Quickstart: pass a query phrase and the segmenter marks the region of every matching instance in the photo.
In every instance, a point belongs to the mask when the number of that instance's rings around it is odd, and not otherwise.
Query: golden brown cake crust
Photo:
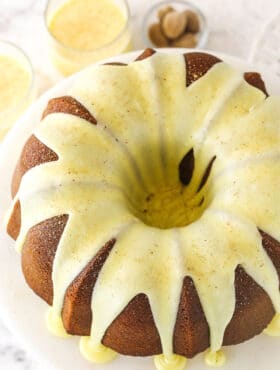
[[[42,143],[33,135],[27,140],[27,141],[23,148],[21,155],[14,172],[12,183],[12,196],[14,197],[17,192],[20,185],[21,179],[24,174],[30,169],[35,166],[39,164],[54,161],[58,159],[57,154],[47,147]]]
[[[185,59],[187,73],[186,76],[186,85],[188,86],[197,80],[205,74],[211,67],[217,63],[221,62],[222,61],[218,58],[212,55],[204,53],[198,52],[190,52],[192,53],[187,53],[184,55]]]
[[[262,79],[260,74],[255,72],[245,72],[244,75],[245,80],[251,85],[259,89],[264,92],[267,97],[268,95],[268,93],[266,89],[264,81]]]
[[[27,282],[34,292],[48,303],[52,305],[53,289],[51,277],[53,261],[60,238],[68,219],[68,215],[56,215],[58,216],[44,221],[30,229],[22,252],[22,268]],[[103,340],[104,344],[120,353],[137,356],[146,356],[161,353],[161,345],[159,335],[154,322],[148,299],[145,295],[141,294],[133,299],[107,330]],[[258,334],[268,325],[275,313],[271,301],[263,289],[254,282],[240,266],[236,269],[235,285],[236,293],[236,302],[235,313],[225,332],[224,341],[225,345],[240,343]],[[62,316],[65,327],[69,333],[76,335],[89,335],[92,318],[90,303],[93,288],[100,271],[116,241],[112,239],[106,244],[72,283],[68,288],[65,296]],[[182,288],[181,298],[174,333],[174,352],[190,358],[209,347],[209,329],[192,278],[185,277]],[[12,194],[15,195],[19,187],[22,177],[30,168],[43,163],[58,160],[57,155],[38,140],[35,136],[31,136],[25,145],[16,168],[12,184]],[[186,79],[187,86],[202,76],[216,63],[220,62],[219,58],[203,53],[187,53],[185,59],[188,72]],[[73,97],[65,96],[50,101],[42,117],[55,112],[62,112],[80,116],[93,124],[97,124],[95,118],[77,101]],[[263,240],[263,246],[272,260],[280,275],[280,244],[264,232],[260,230]],[[8,233],[16,240],[21,223],[20,204],[18,201],[8,226]],[[264,84],[259,74],[250,72],[244,74],[245,81],[267,93]],[[148,49],[136,59],[141,60],[149,57],[155,53],[153,49]]]
[[[35,293],[36,293],[50,305],[52,304],[53,298],[52,269],[54,259],[58,243],[62,234],[68,219],[68,215],[62,215],[44,221],[31,228],[28,233],[27,238],[22,253],[22,269],[26,280],[29,286],[31,286]]]
[[[66,113],[80,117],[94,124],[98,124],[96,120],[84,106],[74,98],[70,96],[65,96],[56,98],[50,100],[46,109],[43,113],[42,118],[52,113]]]
[[[83,335],[89,335],[89,324],[92,320],[92,313],[90,309],[91,303],[91,293],[97,280],[98,274],[111,251],[116,241],[114,238],[105,244],[89,263],[87,266],[72,283],[71,283],[66,292],[63,306],[62,315],[65,327],[69,333]]]
[[[143,53],[138,56],[135,60],[136,61],[140,61],[146,59],[150,57],[154,54],[156,53],[156,51],[150,48],[146,48],[148,49],[145,49]]]

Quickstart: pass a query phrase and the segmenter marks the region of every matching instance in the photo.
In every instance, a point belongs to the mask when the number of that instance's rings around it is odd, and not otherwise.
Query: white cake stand
[[[59,370],[150,370],[154,368],[151,358],[132,358],[120,356],[116,361],[110,364],[100,366],[91,364],[84,360],[78,351],[78,338],[73,337],[68,340],[59,339],[52,336],[45,327],[44,316],[48,306],[27,287],[20,269],[20,257],[14,249],[14,243],[7,235],[3,226],[4,215],[11,201],[10,192],[10,184],[14,168],[24,143],[40,120],[41,115],[49,99],[56,96],[65,95],[75,80],[79,77],[79,73],[63,81],[46,93],[36,102],[32,105],[26,113],[17,123],[7,136],[0,148],[0,229],[0,310],[6,325],[15,333],[22,344],[29,351],[49,370],[53,369]],[[280,339],[260,335],[256,338],[244,344],[225,348],[228,360],[223,369],[227,370],[279,370],[279,351]],[[280,94],[280,80],[266,71],[260,71],[267,83],[268,90],[272,94]],[[243,71],[253,71],[257,69],[238,59],[226,55],[216,54],[222,59]],[[200,355],[190,362],[190,370],[210,370],[204,364],[202,355]],[[137,57],[141,52],[134,52],[113,58],[114,61],[129,62]],[[164,50],[173,53],[182,53],[187,51],[182,49]]]

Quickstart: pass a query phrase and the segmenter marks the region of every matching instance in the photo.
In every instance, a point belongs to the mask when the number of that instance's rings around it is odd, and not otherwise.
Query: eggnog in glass
[[[1,75],[0,84],[0,142],[2,141],[5,135],[28,106],[34,100],[36,93],[34,83],[34,76],[31,64],[27,56],[16,46],[8,42],[0,41],[0,71]]]
[[[45,21],[49,35],[51,56],[54,64],[63,75],[69,75],[79,70],[92,63],[131,50],[131,44],[130,15],[128,4],[125,0],[49,0],[45,12]]]

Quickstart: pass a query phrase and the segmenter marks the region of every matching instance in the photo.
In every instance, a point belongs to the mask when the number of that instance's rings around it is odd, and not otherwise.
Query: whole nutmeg
[[[171,47],[186,48],[193,48],[197,46],[197,36],[192,33],[185,33],[179,38],[173,41],[171,45],[173,46]]]
[[[162,32],[160,24],[156,23],[150,25],[148,33],[149,35],[150,40],[152,41],[155,46],[160,47],[167,47],[168,45],[169,44],[167,39]]]
[[[198,33],[200,30],[200,23],[198,15],[194,12],[190,10],[186,10],[184,13],[187,18],[187,25],[186,30],[187,32]]]
[[[187,23],[188,19],[185,13],[186,12],[180,12],[174,11],[166,14],[162,20],[162,24],[161,25],[163,33],[171,40],[177,39],[179,37],[183,34],[187,26]]]
[[[163,7],[158,10],[158,17],[159,21],[161,21],[167,13],[174,11],[174,8],[171,6],[165,6]]]

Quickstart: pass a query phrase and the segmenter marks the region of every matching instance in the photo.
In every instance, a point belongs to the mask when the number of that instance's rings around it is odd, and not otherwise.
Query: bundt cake
[[[132,64],[95,65],[81,73],[68,95],[52,99],[43,114],[43,118],[25,145],[15,171],[12,183],[13,200],[7,223],[7,230],[22,253],[22,268],[26,281],[36,294],[52,306],[47,320],[50,330],[59,335],[71,334],[81,336],[80,348],[85,357],[97,363],[109,361],[118,353],[133,356],[154,356],[157,369],[183,369],[187,359],[206,350],[206,362],[211,365],[221,365],[225,359],[220,347],[244,342],[265,330],[274,335],[279,335],[280,213],[280,98],[269,97],[260,75],[256,73],[241,73],[214,56],[205,53],[165,54],[148,49]]]

